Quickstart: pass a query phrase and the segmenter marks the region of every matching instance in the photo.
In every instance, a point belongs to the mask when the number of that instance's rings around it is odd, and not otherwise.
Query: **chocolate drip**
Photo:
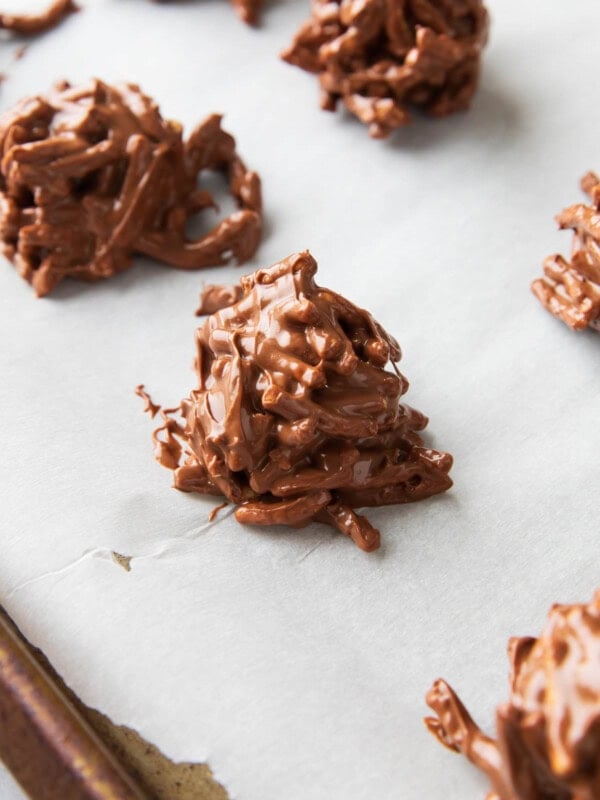
[[[153,402],[149,394],[145,390],[144,384],[139,384],[135,389],[135,394],[143,400],[145,404],[144,408],[144,412],[149,414],[152,419],[161,411],[161,407]]]
[[[3,251],[40,296],[50,293],[65,276],[94,282],[128,268],[135,253],[144,254],[184,270],[226,264],[234,256],[240,264],[255,254],[261,235],[261,194],[258,174],[248,170],[237,154],[234,139],[220,128],[221,117],[212,115],[199,125],[184,143],[180,123],[163,120],[156,105],[134,85],[112,87],[96,79],[87,86],[73,87],[67,83],[58,84],[47,98],[37,97],[24,100],[0,119],[0,239]],[[198,180],[204,169],[223,171],[240,209],[221,221],[210,233],[195,241],[187,240],[186,225],[192,216],[214,205],[211,194],[198,188]]]
[[[286,61],[318,75],[322,92],[321,107],[332,112],[341,100],[346,108],[368,126],[371,137],[385,138],[392,130],[411,122],[410,108],[418,107],[435,116],[443,116],[455,111],[467,109],[477,87],[480,70],[481,52],[487,40],[488,16],[481,0],[445,0],[439,3],[428,0],[312,0],[312,15],[299,30],[292,44],[281,56]]]
[[[241,285],[222,285],[208,284],[203,289],[200,295],[199,307],[196,311],[197,316],[209,315],[215,312],[232,305],[241,299],[243,293]]]
[[[495,800],[596,800],[600,795],[600,591],[589,605],[556,605],[551,609],[546,627],[539,638],[512,638],[509,643],[509,656],[511,663],[510,700],[497,708],[496,719],[497,735],[495,740],[482,733],[451,688],[443,680],[436,681],[427,696],[427,702],[437,716],[425,719],[427,726],[443,745],[462,754],[489,776]]]
[[[365,518],[352,511],[355,507],[412,502],[449,489],[452,456],[424,447],[418,432],[425,428],[428,418],[398,401],[409,385],[403,375],[385,370],[386,364],[400,360],[400,347],[368,313],[337,294],[314,283],[317,264],[310,254],[302,253],[241,279],[241,298],[209,317],[196,333],[198,386],[180,406],[184,424],[176,423],[169,412],[163,412],[165,423],[155,434],[158,461],[175,470],[175,487],[185,491],[220,493],[237,506],[236,518],[245,524],[303,526],[313,520],[327,523],[352,538],[365,551],[379,547],[379,533]],[[177,454],[180,441],[187,454],[181,466]]]
[[[577,204],[566,209],[556,218],[561,229],[573,228],[574,234],[571,262],[559,255],[549,256],[544,263],[544,277],[533,282],[532,291],[549,311],[575,330],[581,330],[590,327],[600,332],[600,179],[592,172],[588,172],[581,181],[581,188],[590,196],[591,206]]]
[[[18,14],[0,13],[0,30],[7,30],[18,35],[27,36],[33,36],[44,32],[56,26],[69,14],[79,10],[74,0],[54,0],[45,11],[35,14]]]

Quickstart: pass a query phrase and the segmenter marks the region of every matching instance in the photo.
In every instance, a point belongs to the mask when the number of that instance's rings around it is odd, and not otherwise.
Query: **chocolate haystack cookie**
[[[261,235],[261,193],[258,175],[248,170],[236,152],[234,139],[220,128],[221,117],[213,114],[198,126],[184,143],[180,124],[162,118],[154,102],[133,85],[111,86],[97,80],[79,88],[62,82],[46,97],[34,97],[23,101],[0,118],[0,241],[2,249],[39,296],[48,295],[65,276],[91,281],[111,276],[129,267],[135,253],[144,254],[178,268],[191,269],[225,264],[234,256],[240,264],[255,254]],[[210,193],[197,187],[202,170],[218,170],[226,174],[231,192],[240,208],[203,237],[191,242],[186,235],[186,224],[196,213],[215,206]]]
[[[561,229],[574,229],[573,247],[570,263],[560,255],[549,256],[544,263],[544,277],[533,282],[532,291],[549,311],[576,331],[590,327],[600,332],[600,178],[590,171],[581,181],[582,190],[590,196],[591,206],[577,204],[566,209],[556,218]]]
[[[479,79],[481,52],[487,40],[489,16],[480,0],[312,0],[312,16],[300,29],[290,47],[281,55],[284,60],[318,75],[322,91],[322,109],[334,111],[340,99],[346,108],[368,126],[371,137],[384,138],[395,129],[411,121],[410,109],[417,107],[434,116],[441,116],[468,108]]]
[[[173,417],[174,410],[162,412],[165,424],[154,433],[157,459],[175,472],[175,487],[184,491],[223,495],[237,506],[237,521],[254,525],[282,524],[300,527],[314,520],[325,523],[351,537],[362,550],[371,551],[379,546],[379,532],[353,508],[416,501],[449,489],[452,456],[425,447],[417,432],[425,428],[428,418],[398,401],[409,385],[402,374],[384,369],[400,359],[400,347],[368,313],[332,291],[319,287],[313,280],[318,266],[309,253],[302,253],[241,279],[242,298],[208,318],[196,333],[198,386],[177,410],[185,420],[181,426]]]
[[[21,36],[33,36],[45,32],[58,24],[68,15],[78,10],[76,3],[72,0],[55,0],[44,11],[34,14],[18,14],[0,13],[0,30],[6,30]]]
[[[259,12],[263,4],[263,0],[230,0],[239,18],[248,24],[252,25],[257,24]],[[168,0],[157,0],[160,2],[165,2]]]
[[[438,717],[425,719],[427,726],[443,745],[464,755],[487,774],[493,786],[487,800],[597,800],[600,796],[600,591],[589,605],[556,605],[551,609],[546,627],[539,638],[512,638],[509,644],[509,656],[512,668],[510,701],[498,707],[496,714],[497,739],[491,739],[479,729],[451,688],[444,681],[436,681],[426,700]]]

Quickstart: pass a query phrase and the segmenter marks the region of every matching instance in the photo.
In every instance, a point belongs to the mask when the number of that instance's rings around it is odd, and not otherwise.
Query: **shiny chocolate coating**
[[[411,108],[419,108],[434,116],[443,116],[455,111],[467,109],[478,84],[481,56],[488,34],[488,14],[481,0],[445,0],[441,3],[430,0],[312,0],[312,15],[299,30],[289,48],[282,53],[282,58],[291,64],[318,75],[322,93],[321,107],[332,112],[341,100],[345,107],[367,126],[373,138],[386,138],[392,130],[411,122]]]
[[[211,114],[184,142],[180,123],[163,120],[155,103],[134,85],[110,86],[98,80],[78,88],[62,82],[46,97],[31,97],[0,117],[0,243],[3,251],[40,296],[49,294],[66,276],[94,282],[128,268],[137,252],[184,270],[226,264],[234,256],[240,264],[255,254],[261,235],[261,192],[258,174],[248,170],[236,152],[234,139],[220,127],[221,117]],[[230,191],[240,207],[200,240],[187,239],[186,223],[201,211],[215,206],[211,194],[197,187],[202,170],[219,170],[227,177]]]
[[[600,796],[600,590],[590,604],[556,605],[551,608],[546,626],[540,637],[512,638],[508,647],[511,669],[509,701],[498,707],[496,714],[496,739],[487,736],[481,731],[451,688],[444,681],[438,680],[427,695],[427,702],[437,716],[425,719],[427,726],[443,745],[464,755],[488,775],[493,789],[487,800],[598,800]]]
[[[426,416],[398,402],[409,386],[400,372],[385,369],[401,359],[397,342],[367,313],[333,291],[320,287],[313,281],[318,265],[307,251],[241,279],[240,299],[228,290],[233,304],[209,316],[196,333],[198,386],[177,410],[185,420],[181,425],[170,411],[162,412],[164,423],[155,433],[156,455],[161,464],[175,470],[175,486],[181,490],[222,495],[237,506],[236,519],[244,524],[303,526],[314,520],[328,524],[352,538],[365,551],[379,547],[379,532],[354,508],[416,501],[447,490],[452,483],[448,475],[453,458],[426,447],[418,433],[426,427]]]
[[[574,229],[572,253],[570,262],[560,255],[549,256],[544,263],[544,277],[532,282],[532,291],[549,311],[575,330],[590,328],[600,332],[600,179],[591,171],[582,178],[581,187],[590,197],[591,205],[577,204],[566,209],[556,217],[561,229]]]
[[[199,306],[196,312],[196,316],[210,315],[239,301],[243,295],[243,291],[240,284],[228,285],[208,284],[201,290]]]
[[[68,15],[78,10],[76,3],[72,0],[53,0],[45,10],[38,13],[19,14],[9,13],[0,13],[0,30],[6,30],[21,36],[33,36],[45,32],[58,24]]]

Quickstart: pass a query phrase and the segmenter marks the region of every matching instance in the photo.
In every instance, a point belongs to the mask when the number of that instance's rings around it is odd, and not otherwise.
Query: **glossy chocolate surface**
[[[198,386],[181,404],[182,425],[174,418],[173,410],[163,412],[164,424],[155,434],[157,460],[175,471],[175,486],[181,490],[222,495],[238,506],[235,517],[244,524],[303,526],[314,520],[328,524],[352,538],[364,551],[379,547],[379,532],[353,508],[411,502],[445,491],[452,485],[448,474],[453,458],[426,447],[418,433],[425,428],[428,418],[398,401],[409,385],[400,372],[385,369],[401,358],[397,342],[366,312],[334,292],[318,286],[314,280],[317,264],[309,253],[302,253],[241,279],[241,297],[234,304],[212,314],[196,332]]]
[[[144,254],[180,269],[194,269],[228,263],[234,257],[240,264],[253,255],[261,238],[261,192],[258,174],[248,170],[236,152],[234,139],[221,128],[219,115],[208,116],[184,142],[180,123],[163,120],[155,103],[134,85],[111,86],[97,80],[78,88],[65,82],[56,86],[47,97],[31,97],[0,117],[0,241],[2,249],[39,296],[48,295],[65,276],[90,281],[100,280],[130,267],[133,254]],[[188,240],[185,227],[191,218],[214,205],[212,195],[197,186],[203,169],[223,172],[239,208],[199,240]]]
[[[589,196],[591,205],[577,204],[567,208],[557,218],[560,229],[572,229],[574,233],[572,252],[570,262],[560,255],[549,256],[544,263],[544,276],[532,283],[532,291],[549,311],[575,330],[581,330],[590,327],[600,332],[600,179],[592,172],[588,172],[581,181],[581,187]]]
[[[488,16],[481,0],[446,0],[442,3],[429,0],[312,0],[312,15],[299,30],[290,46],[281,56],[286,61],[318,75],[322,93],[322,109],[334,111],[340,100],[348,110],[369,127],[370,136],[384,139],[392,130],[411,122],[411,108],[419,108],[434,116],[441,116],[468,108],[479,80],[481,52],[487,40]]]
[[[509,701],[498,707],[496,714],[496,739],[487,736],[481,731],[451,688],[443,681],[436,681],[426,700],[437,716],[425,720],[430,731],[447,747],[463,754],[487,774],[493,788],[488,800],[598,800],[600,796],[600,591],[591,602],[586,605],[556,605],[551,609],[546,626],[540,637],[512,638],[509,643],[511,670]]]
[[[243,292],[241,285],[228,285],[208,284],[201,290],[199,306],[196,312],[196,316],[210,315],[237,302],[242,298]]]

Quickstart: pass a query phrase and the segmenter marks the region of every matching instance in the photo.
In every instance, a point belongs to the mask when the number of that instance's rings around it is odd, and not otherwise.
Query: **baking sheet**
[[[543,311],[527,288],[548,253],[569,251],[571,235],[556,233],[553,215],[580,198],[578,179],[589,168],[599,168],[600,90],[596,79],[599,6],[594,0],[531,2],[489,0],[493,24],[481,88],[470,113],[439,121],[423,120],[384,143],[369,140],[365,129],[348,116],[321,113],[315,79],[276,60],[307,11],[305,4],[286,0],[268,5],[260,31],[242,26],[224,0],[157,5],[143,0],[86,0],[83,12],[32,44],[0,90],[2,109],[58,78],[138,81],[165,113],[190,127],[211,111],[222,111],[245,159],[263,176],[268,235],[251,265],[184,274],[140,259],[131,271],[95,287],[66,282],[49,298],[38,301],[7,263],[0,270],[1,555],[0,598],[21,627],[86,703],[137,730],[175,760],[207,761],[233,797],[243,800],[365,799],[452,800],[483,796],[485,783],[470,767],[438,746],[423,728],[424,693],[438,675],[452,682],[479,721],[491,726],[495,704],[507,696],[505,645],[510,634],[536,634],[552,601],[585,601],[598,584],[598,532],[600,340],[594,333],[575,335]],[[299,531],[242,529],[225,510],[211,525],[206,517],[216,502],[170,490],[171,475],[152,461],[149,423],[132,388],[143,381],[158,401],[174,404],[192,388],[194,311],[201,282],[227,281],[308,246],[320,263],[318,280],[372,311],[403,346],[402,370],[412,383],[406,401],[430,415],[429,443],[455,454],[453,491],[417,505],[368,511],[382,533],[383,549],[368,556],[321,525]],[[129,574],[113,561],[112,551],[133,557]]]

